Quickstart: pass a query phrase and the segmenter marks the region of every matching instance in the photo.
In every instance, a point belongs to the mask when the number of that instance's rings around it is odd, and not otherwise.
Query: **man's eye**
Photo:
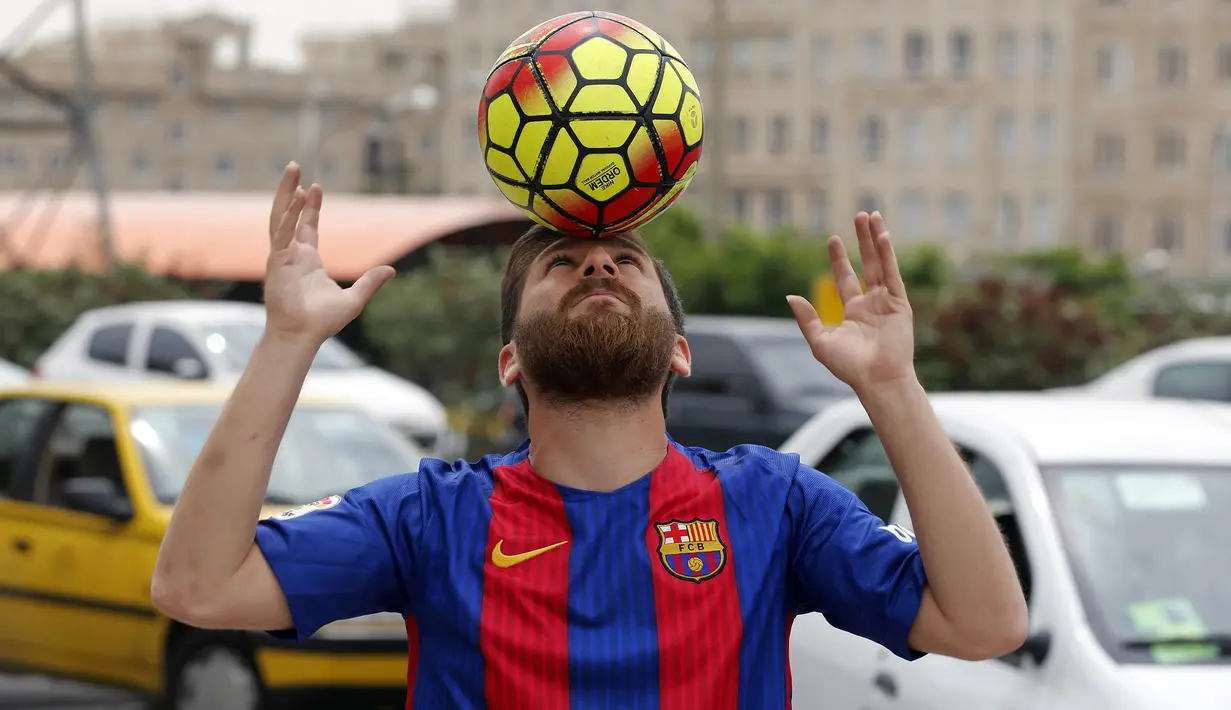
[[[548,265],[549,269],[562,264],[566,264],[571,265],[573,261],[568,257],[564,255],[559,255],[554,257],[550,260]]]

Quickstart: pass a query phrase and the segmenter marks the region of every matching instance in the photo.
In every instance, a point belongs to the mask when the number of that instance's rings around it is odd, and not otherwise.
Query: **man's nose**
[[[619,272],[618,267],[606,249],[601,247],[594,247],[587,254],[582,266],[583,277],[590,277],[605,278],[618,276]]]

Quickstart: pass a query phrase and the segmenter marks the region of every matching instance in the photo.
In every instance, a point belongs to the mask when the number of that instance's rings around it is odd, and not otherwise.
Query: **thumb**
[[[810,346],[815,357],[820,358],[820,352],[823,347],[822,342],[826,334],[824,326],[817,311],[807,299],[799,296],[792,295],[786,297],[789,305],[803,336]]]
[[[345,290],[358,302],[361,307],[367,303],[383,285],[395,275],[395,270],[390,266],[380,266],[370,269],[365,273],[349,287]]]

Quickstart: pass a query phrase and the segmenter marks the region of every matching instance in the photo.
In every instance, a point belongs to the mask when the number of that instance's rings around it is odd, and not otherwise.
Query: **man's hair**
[[[529,268],[544,252],[565,237],[540,225],[534,225],[512,245],[501,284],[501,342],[506,345],[511,342]],[[651,257],[676,330],[681,335],[685,334],[684,313],[681,299],[675,284],[665,265],[661,260],[652,258],[647,245],[639,233],[631,231],[614,237]],[[677,375],[669,372],[661,399],[664,418],[667,414],[669,394]],[[515,386],[528,422],[529,416],[529,401],[521,382],[516,382]]]

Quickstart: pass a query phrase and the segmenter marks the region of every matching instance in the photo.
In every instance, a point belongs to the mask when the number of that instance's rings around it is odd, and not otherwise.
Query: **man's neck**
[[[659,466],[666,456],[668,443],[660,400],[656,396],[653,401],[607,407],[569,405],[554,407],[531,402],[529,424],[531,466],[539,475],[555,483],[584,490],[613,491],[637,480]]]

